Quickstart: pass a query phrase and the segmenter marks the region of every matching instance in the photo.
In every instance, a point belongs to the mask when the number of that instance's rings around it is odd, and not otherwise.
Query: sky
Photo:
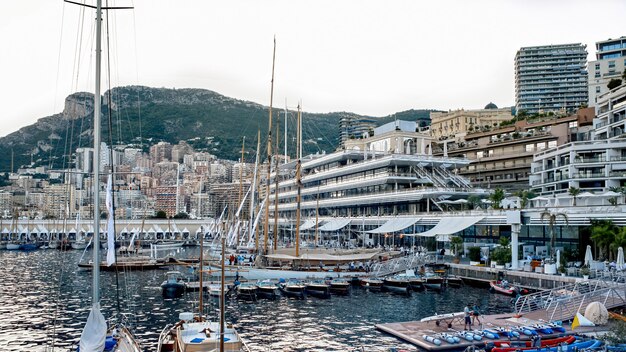
[[[571,43],[586,43],[590,61],[595,57],[595,42],[625,35],[626,0],[442,0],[432,1],[410,0],[265,0],[109,0],[109,6],[134,6],[134,10],[115,10],[109,15],[110,33],[111,81],[103,80],[103,92],[109,86],[142,85],[154,87],[208,89],[232,97],[269,105],[273,39],[277,41],[275,74],[274,107],[295,107],[301,99],[304,111],[317,112],[348,111],[370,116],[383,116],[409,109],[476,109],[492,101],[500,107],[514,105],[514,56],[519,47]],[[0,136],[4,136],[39,119],[62,111],[65,97],[75,91],[93,91],[94,63],[93,25],[96,12],[59,0],[28,0],[24,1],[3,1],[0,10]],[[94,4],[96,0],[75,0]]]

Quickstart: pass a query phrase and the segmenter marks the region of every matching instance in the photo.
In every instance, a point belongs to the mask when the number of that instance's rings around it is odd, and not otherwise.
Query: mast
[[[296,176],[297,197],[296,200],[297,201],[296,218],[295,241],[295,253],[296,257],[299,257],[300,228],[301,196],[301,160],[300,149],[298,146],[297,153]],[[301,112],[300,104],[298,104],[298,113],[297,118],[298,120],[297,125],[300,126]],[[297,139],[298,144],[302,143],[301,142],[301,133],[298,127]]]
[[[243,178],[244,162],[244,156],[245,140],[245,136],[243,136],[241,155],[240,166],[240,177],[239,190],[238,203],[241,207],[242,197]],[[240,238],[240,234],[241,230],[240,229],[237,233],[236,242],[235,246],[237,247],[239,244]]]
[[[199,321],[202,321],[203,309],[203,249],[204,235],[201,240],[200,243],[199,268]],[[200,227],[201,229],[202,234],[203,232],[202,225]]]
[[[287,107],[287,99],[285,99],[284,121],[284,164],[287,164],[288,154],[287,131],[287,116],[288,112]]]
[[[260,130],[258,130],[257,141],[257,149],[255,163],[255,167],[252,184],[251,185],[251,192],[252,192],[250,200],[250,211],[249,230],[248,232],[249,236],[253,235],[253,219],[255,211],[255,205],[254,207],[255,197],[255,193],[257,185],[259,159],[260,147]],[[258,235],[255,235],[255,251],[258,252]],[[251,236],[248,240],[251,241]]]
[[[278,198],[279,190],[278,192],[279,180],[279,163],[277,155],[275,161],[275,190],[274,213],[274,228],[273,235],[274,233],[273,247],[274,252],[277,250],[278,232]],[[276,131],[277,136],[276,141],[276,149],[278,154],[279,139],[278,137],[279,127],[277,122]]]
[[[318,227],[319,221],[319,184],[318,186],[318,190],[316,200],[316,209],[315,232],[314,243],[316,247],[318,243],[318,231],[319,225]]]
[[[97,0],[96,11],[96,57],[95,80],[94,105],[93,122],[94,120],[94,155],[93,162],[94,176],[93,185],[94,189],[93,193],[94,197],[93,219],[94,223],[93,246],[92,277],[92,304],[98,303],[100,298],[99,291],[100,255],[100,225],[99,221],[100,215],[100,189],[99,185],[100,169],[100,138],[101,130],[100,122],[101,106],[100,84],[101,76],[101,33],[102,11],[102,0]]]
[[[273,103],[274,81],[275,59],[276,45],[276,41],[274,37],[273,57],[272,64],[271,93],[270,97],[269,116],[268,138],[267,147],[267,161],[268,159],[267,170],[266,186],[265,193],[266,191],[264,233],[264,252],[267,253],[268,249],[269,216],[269,200],[270,184],[271,170],[272,148],[272,107]]]
[[[224,277],[225,273],[225,239],[222,235],[221,242],[221,255],[222,259],[221,268],[221,283],[220,306],[220,347],[219,351],[224,352],[224,339],[225,305],[225,292],[224,294],[225,281]]]

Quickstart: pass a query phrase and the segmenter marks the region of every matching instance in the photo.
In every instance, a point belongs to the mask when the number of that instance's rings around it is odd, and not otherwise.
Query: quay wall
[[[487,267],[448,263],[448,274],[458,276],[468,281],[472,281],[478,283],[487,283],[492,280],[498,280],[501,276],[510,282],[526,288],[537,290],[542,290],[555,288],[574,283],[581,279],[576,277],[553,275],[549,275],[541,273],[517,271]]]

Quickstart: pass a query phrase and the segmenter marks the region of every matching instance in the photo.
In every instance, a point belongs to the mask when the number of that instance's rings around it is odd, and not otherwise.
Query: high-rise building
[[[515,81],[516,109],[518,114],[523,111],[530,114],[553,111],[572,112],[588,103],[587,78],[586,62],[587,58],[586,45],[576,44],[553,45],[530,47],[522,47],[515,56]]]
[[[346,141],[350,139],[358,138],[362,138],[366,134],[373,132],[373,129],[377,126],[374,119],[356,115],[346,114],[340,118],[339,126],[340,130],[339,133],[340,145],[340,149],[345,146]]]
[[[596,60],[589,62],[589,79],[588,83],[589,101],[589,106],[595,106],[597,102],[597,98],[609,91],[607,85],[613,79],[620,79],[626,66],[626,35],[616,39],[610,39],[603,41],[596,42]]]

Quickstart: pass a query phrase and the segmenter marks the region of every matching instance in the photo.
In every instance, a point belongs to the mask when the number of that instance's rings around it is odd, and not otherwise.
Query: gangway
[[[622,282],[618,282],[605,280],[582,280],[575,283],[552,289],[518,297],[515,302],[515,312],[529,319],[550,321],[561,320],[568,320],[573,319],[577,312],[583,312],[590,303],[597,302],[604,304],[607,309],[615,308],[626,305],[626,284]]]
[[[432,255],[411,254],[406,256],[395,258],[385,261],[373,264],[368,276],[377,277],[386,276],[406,271],[408,269],[413,269],[424,264],[433,262],[434,260]]]

